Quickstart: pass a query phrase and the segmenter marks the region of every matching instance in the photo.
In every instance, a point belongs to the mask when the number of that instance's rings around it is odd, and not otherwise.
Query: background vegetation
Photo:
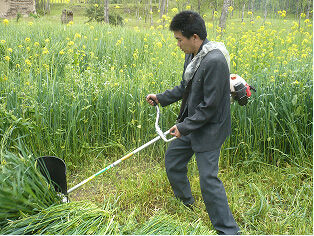
[[[176,41],[167,29],[172,16],[179,10],[175,6],[160,18],[157,10],[153,12],[153,24],[129,13],[120,13],[124,20],[124,26],[115,26],[93,23],[82,24],[87,21],[84,8],[74,15],[74,22],[64,25],[56,23],[63,8],[82,9],[81,4],[68,5],[53,3],[50,14],[36,18],[21,19],[18,23],[4,19],[0,26],[0,107],[1,179],[6,179],[1,186],[0,197],[2,212],[3,233],[39,233],[98,234],[103,232],[117,234],[150,234],[214,234],[202,202],[198,181],[197,167],[194,159],[189,166],[189,175],[196,200],[196,210],[192,213],[174,199],[164,171],[163,160],[165,144],[160,142],[140,153],[135,159],[125,163],[69,196],[74,200],[85,200],[79,203],[59,204],[60,200],[45,182],[41,180],[34,166],[33,158],[44,155],[55,155],[65,160],[68,168],[68,183],[72,186],[117,159],[156,136],[154,128],[155,110],[145,102],[145,96],[151,92],[161,92],[179,83],[185,55],[176,47]],[[232,135],[225,143],[222,149],[220,164],[221,169],[220,176],[225,184],[231,209],[245,234],[313,234],[312,167],[313,163],[312,122],[313,87],[312,58],[312,20],[306,18],[306,12],[273,11],[265,20],[263,16],[264,11],[246,11],[242,21],[242,8],[233,8],[240,13],[232,15],[230,7],[226,29],[219,28],[219,13],[210,8],[202,14],[206,22],[209,40],[221,41],[225,43],[231,55],[231,72],[237,73],[257,88],[246,108],[232,103]],[[173,125],[180,103],[162,109],[162,126],[165,130]],[[21,208],[12,212],[13,206],[7,205],[8,199],[16,199],[15,204]],[[109,9],[118,13],[121,9],[115,4]],[[30,186],[31,178],[39,180]],[[195,9],[192,4],[184,7]],[[88,200],[94,201],[97,205],[90,204]],[[83,217],[82,209],[88,214]],[[64,219],[64,214],[72,217]]]

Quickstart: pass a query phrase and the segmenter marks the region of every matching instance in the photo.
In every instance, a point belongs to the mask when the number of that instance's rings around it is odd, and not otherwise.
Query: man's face
[[[177,40],[177,45],[185,54],[189,54],[194,53],[195,49],[195,40],[193,36],[189,39],[186,37],[182,35],[181,31],[174,31],[174,36]]]

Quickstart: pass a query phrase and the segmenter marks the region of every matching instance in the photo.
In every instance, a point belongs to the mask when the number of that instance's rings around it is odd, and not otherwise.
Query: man
[[[231,131],[230,104],[230,89],[228,60],[229,60],[228,52],[222,43],[210,42],[206,39],[207,35],[205,23],[198,13],[190,11],[183,11],[175,16],[170,25],[170,29],[174,34],[180,48],[186,54],[181,84],[160,94],[148,94],[145,100],[153,106],[155,102],[165,106],[183,99],[177,122],[170,130],[171,134],[177,137],[169,146],[165,156],[165,165],[168,178],[176,197],[180,199],[186,206],[190,206],[194,203],[187,174],[187,164],[195,153],[199,173],[201,190],[208,214],[213,225],[219,234],[239,234],[239,228],[234,219],[229,207],[224,187],[221,181],[217,176],[220,151],[221,146]]]

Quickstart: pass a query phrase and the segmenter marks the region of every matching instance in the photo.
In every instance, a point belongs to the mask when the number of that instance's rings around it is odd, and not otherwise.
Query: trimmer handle
[[[158,104],[154,100],[150,98],[150,100],[152,100],[154,104],[154,105],[156,108],[157,115],[156,116],[155,127],[157,134],[166,142],[170,142],[177,138],[175,137],[168,139],[167,140],[166,135],[170,133],[170,130],[169,130],[164,133],[160,128],[158,122],[159,124],[159,120],[160,112]]]

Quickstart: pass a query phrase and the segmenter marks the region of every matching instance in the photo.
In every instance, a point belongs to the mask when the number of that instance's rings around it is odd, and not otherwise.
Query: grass
[[[184,55],[178,49],[171,33],[162,29],[148,29],[133,19],[124,27],[115,27],[99,24],[82,24],[83,20],[68,25],[54,24],[59,16],[53,15],[34,20],[29,19],[18,22],[1,23],[0,50],[0,146],[1,164],[0,215],[1,233],[102,234],[214,234],[201,197],[196,163],[193,159],[189,165],[189,175],[196,202],[193,213],[174,198],[164,170],[163,157],[167,145],[160,141],[134,157],[102,175],[71,194],[72,203],[60,205],[58,196],[42,178],[33,166],[32,158],[45,155],[55,155],[65,160],[68,168],[68,186],[73,186],[156,136],[154,129],[155,110],[146,104],[144,96],[152,92],[161,92],[176,85],[180,81]],[[231,71],[242,76],[257,89],[246,108],[231,104],[232,124],[232,134],[223,147],[220,163],[220,176],[225,186],[231,209],[244,234],[313,234],[313,183],[312,172],[313,141],[312,22],[301,22],[300,26],[291,19],[268,19],[264,25],[261,18],[252,23],[246,18],[243,25],[235,18],[229,21],[226,33],[219,35],[216,22],[206,19],[209,40],[223,41],[229,50],[231,59]],[[173,124],[180,104],[175,104],[162,109],[161,127],[165,130]]]
[[[202,199],[199,185],[197,165],[194,159],[189,163],[189,177],[193,194],[196,200],[193,212],[174,198],[167,179],[163,163],[159,160],[158,156],[153,159],[144,155],[137,156],[102,175],[70,194],[70,203],[60,203],[57,197],[51,199],[48,194],[43,194],[42,191],[55,194],[37,172],[31,157],[6,153],[2,157],[3,168],[10,167],[12,175],[5,171],[0,173],[9,176],[11,184],[6,181],[2,184],[2,190],[0,196],[1,203],[5,203],[4,198],[10,199],[13,204],[1,204],[1,228],[0,233],[5,234],[139,234],[173,234],[177,235],[194,234],[202,235],[216,234],[210,222]],[[288,166],[280,168],[256,161],[249,161],[229,168],[221,168],[219,176],[223,182],[226,190],[231,210],[243,233],[248,234],[266,235],[271,234],[302,235],[313,234],[313,185],[312,170],[304,168]],[[96,161],[87,161],[74,171],[69,172],[68,185],[72,186],[100,169],[108,159],[102,160]],[[17,168],[24,170],[24,181],[20,184],[14,184],[21,179],[19,174],[15,175]],[[15,214],[5,213],[15,209]],[[13,193],[4,190],[13,189]],[[33,189],[33,194],[28,190]],[[17,186],[19,191],[14,190]]]
[[[179,83],[184,55],[179,51],[170,32],[163,30],[136,30],[126,27],[114,27],[96,24],[87,25],[77,24],[64,26],[47,23],[43,29],[39,21],[30,26],[24,23],[1,25],[5,36],[0,46],[2,58],[0,63],[1,73],[0,130],[4,133],[11,125],[15,126],[11,142],[20,136],[33,154],[38,155],[54,154],[61,158],[70,157],[67,161],[70,168],[92,154],[107,155],[113,152],[119,155],[153,138],[155,134],[153,126],[155,111],[145,102],[144,97],[151,92],[161,92]],[[308,24],[302,25],[302,31],[291,21],[284,22],[284,29],[278,29],[279,21],[275,20],[269,25],[244,25],[237,27],[236,21],[230,23],[230,27],[221,39],[213,26],[209,30],[209,40],[223,40],[230,51],[232,66],[231,71],[241,75],[257,88],[248,106],[242,108],[236,104],[231,105],[233,133],[226,143],[226,165],[244,160],[251,151],[263,161],[276,165],[285,163],[303,166],[312,165],[312,98],[311,35]],[[176,103],[162,110],[162,126],[165,130],[174,122],[180,104]],[[163,154],[164,150],[160,145],[153,150]],[[281,42],[286,42],[285,48]]]
[[[313,234],[313,229],[313,196],[312,192],[313,188],[312,170],[310,169],[288,166],[280,168],[251,160],[233,167],[221,168],[219,176],[224,183],[230,206],[235,218],[244,234]],[[194,212],[190,210],[173,197],[172,191],[167,179],[162,158],[157,156],[152,158],[140,155],[103,174],[93,181],[69,195],[72,200],[88,200],[102,204],[104,198],[108,202],[114,195],[117,220],[122,224],[128,221],[130,216],[134,217],[138,223],[144,224],[159,211],[163,212],[181,222],[193,222],[200,220],[202,226],[206,227],[210,230],[213,230],[202,199],[199,185],[197,165],[195,160],[190,161],[188,174],[191,184],[192,191],[196,201]],[[69,185],[72,186],[102,168],[102,163],[100,159],[96,162],[87,163],[74,173],[70,173]]]

